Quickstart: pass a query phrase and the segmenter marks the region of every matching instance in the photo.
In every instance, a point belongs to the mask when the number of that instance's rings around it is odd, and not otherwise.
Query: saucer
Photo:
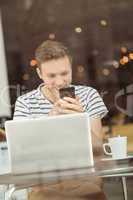
[[[131,159],[132,158],[133,160],[133,155],[128,155],[127,157],[115,159],[111,157],[109,158],[104,158],[100,160],[105,161],[110,161],[115,160],[113,161],[117,160],[115,161],[119,160],[118,161],[120,160]]]

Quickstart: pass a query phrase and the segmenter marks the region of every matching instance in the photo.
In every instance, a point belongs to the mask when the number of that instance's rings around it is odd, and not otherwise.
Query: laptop
[[[36,118],[37,119],[28,119],[14,120],[6,121],[5,126],[9,156],[11,172],[15,174],[26,173],[47,172],[57,170],[62,170],[77,169],[82,168],[89,167],[94,165],[92,147],[92,143],[90,127],[89,119],[87,113],[80,113],[78,114],[70,114],[57,116]]]

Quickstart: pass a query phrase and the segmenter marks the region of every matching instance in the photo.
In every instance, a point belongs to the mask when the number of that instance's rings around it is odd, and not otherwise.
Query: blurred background
[[[12,118],[14,110],[14,105],[17,97],[37,87],[40,83],[34,68],[30,67],[30,62],[34,57],[34,52],[37,46],[43,41],[48,39],[61,41],[68,46],[73,57],[73,83],[87,85],[96,88],[102,97],[109,111],[108,115],[103,120],[103,130],[104,142],[109,136],[123,135],[127,135],[128,139],[128,152],[133,153],[133,70],[133,28],[132,24],[133,14],[133,0],[43,0],[0,0],[0,87],[0,141],[5,140],[4,129],[4,121]],[[121,199],[122,195],[116,180],[112,179],[111,186],[105,183],[105,188],[112,200]],[[128,189],[132,198],[132,179],[128,184]]]
[[[103,125],[107,125],[129,123],[133,122],[133,38],[133,29],[132,25],[133,13],[133,1],[129,0],[75,0],[71,1],[61,0],[51,0],[47,1],[41,0],[16,0],[12,1],[8,0],[0,0],[0,4],[2,27],[1,31],[3,34],[4,48],[0,50],[5,52],[5,67],[0,63],[2,76],[6,77],[3,73],[4,68],[7,68],[7,77],[8,83],[6,81],[10,94],[11,112],[2,113],[0,116],[2,128],[2,125],[3,118],[11,118],[14,110],[14,104],[17,97],[35,88],[39,85],[40,81],[36,74],[35,70],[30,66],[30,62],[34,57],[34,52],[37,46],[44,40],[58,40],[66,44],[69,48],[73,56],[73,83],[89,85],[97,89],[102,97],[109,111],[109,113],[103,121]],[[2,93],[1,98],[4,97]]]

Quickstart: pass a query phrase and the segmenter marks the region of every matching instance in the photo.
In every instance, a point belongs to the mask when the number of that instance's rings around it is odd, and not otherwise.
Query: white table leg
[[[14,198],[12,196],[16,189],[14,185],[13,187],[9,188],[6,193],[5,198],[5,200],[14,200]]]
[[[0,200],[7,200],[7,193],[9,189],[9,185],[0,185]]]
[[[128,195],[127,192],[128,194],[127,189],[126,177],[122,176],[122,186],[123,190],[124,200],[128,200]]]

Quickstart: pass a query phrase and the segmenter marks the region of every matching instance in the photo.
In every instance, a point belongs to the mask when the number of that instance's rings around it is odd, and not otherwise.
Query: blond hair
[[[45,41],[36,49],[35,54],[35,58],[37,62],[37,66],[40,67],[41,64],[45,62],[50,60],[57,59],[67,56],[69,59],[70,63],[72,62],[72,58],[69,52],[67,47],[65,47],[61,42],[55,41],[47,40]]]

